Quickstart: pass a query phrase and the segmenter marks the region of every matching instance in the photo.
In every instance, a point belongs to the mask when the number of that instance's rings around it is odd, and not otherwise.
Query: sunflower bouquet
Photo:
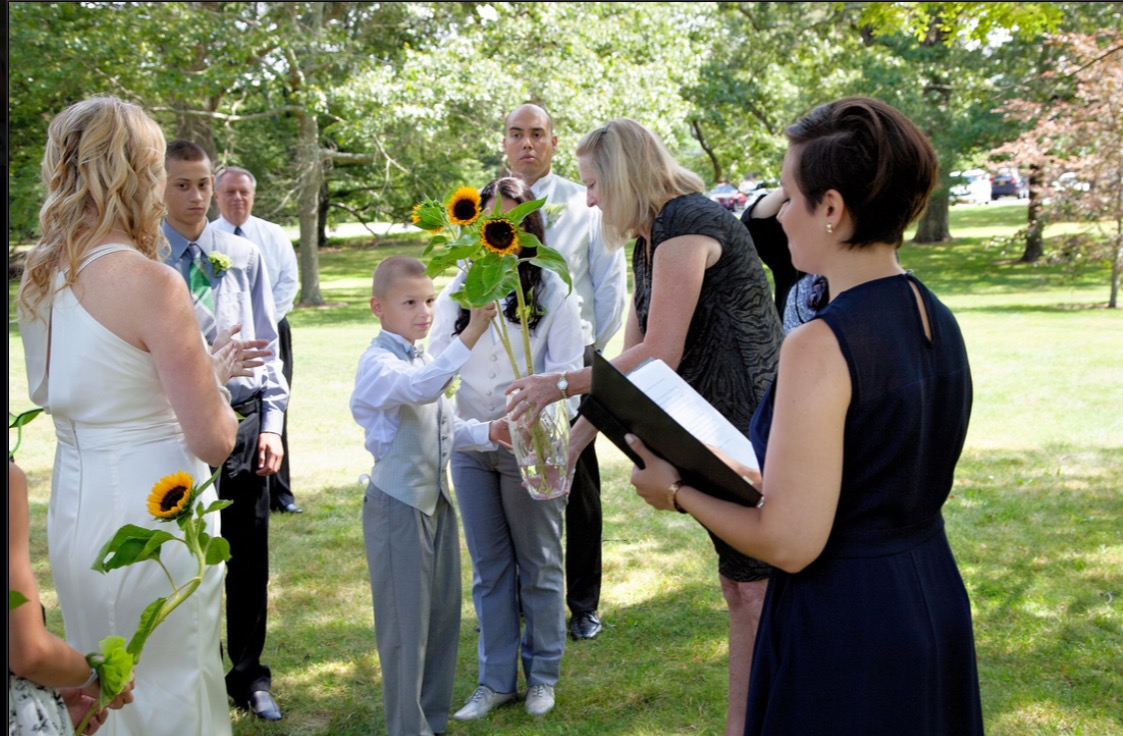
[[[464,308],[480,307],[502,299],[513,292],[517,301],[517,313],[522,329],[522,347],[528,372],[534,371],[528,324],[532,316],[519,276],[519,264],[527,262],[557,273],[572,291],[572,282],[566,261],[560,253],[541,243],[537,237],[521,228],[522,220],[545,205],[545,198],[519,204],[508,212],[502,212],[499,197],[492,212],[482,211],[479,191],[471,187],[460,187],[444,202],[428,199],[414,206],[412,217],[414,223],[432,235],[422,257],[429,257],[426,274],[435,277],[454,267],[465,270],[464,285],[451,297]],[[558,470],[564,473],[566,462],[564,451],[559,463],[557,448],[551,446],[544,413],[532,426],[524,428],[530,457],[529,462],[520,462],[528,489],[535,498],[546,499],[559,496],[558,485],[565,486],[564,477],[558,482]],[[523,378],[502,310],[492,320],[517,378]],[[512,436],[517,454],[521,451],[518,429],[512,425]],[[521,249],[533,249],[533,257],[519,256]],[[567,431],[568,422],[560,422]]]
[[[202,582],[207,566],[224,562],[230,558],[229,543],[221,537],[213,537],[207,533],[205,516],[230,506],[230,500],[216,500],[205,507],[199,499],[202,493],[214,483],[221,469],[217,469],[202,485],[195,485],[193,477],[182,471],[161,478],[153,487],[147,499],[147,510],[159,522],[176,524],[183,533],[182,538],[162,529],[153,529],[130,524],[123,525],[99,551],[91,569],[102,573],[152,559],[163,568],[172,589],[170,594],[156,599],[143,610],[134,636],[126,643],[121,636],[109,636],[102,640],[99,652],[91,654],[86,658],[98,674],[101,691],[98,701],[75,731],[77,735],[84,732],[91,717],[114,699],[131,680],[134,665],[139,662],[144,645],[158,625],[195,592]],[[170,541],[184,544],[197,563],[196,575],[178,585],[161,559],[161,548]]]

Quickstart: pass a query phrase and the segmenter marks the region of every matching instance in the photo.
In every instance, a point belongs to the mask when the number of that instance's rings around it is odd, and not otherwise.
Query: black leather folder
[[[591,389],[581,406],[580,412],[636,464],[642,468],[643,463],[627,444],[624,436],[629,433],[638,436],[652,452],[675,466],[686,484],[717,498],[748,506],[756,506],[761,498],[760,492],[679,423],[607,360],[597,353],[593,360]]]

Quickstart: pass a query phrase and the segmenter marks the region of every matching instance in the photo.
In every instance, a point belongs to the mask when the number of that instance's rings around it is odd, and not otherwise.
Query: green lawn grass
[[[952,497],[945,508],[948,529],[973,605],[986,729],[991,735],[1123,734],[1123,415],[1123,313],[1102,308],[1108,293],[1107,270],[1088,270],[1074,278],[1059,265],[1012,264],[1010,254],[986,244],[1024,224],[1025,205],[952,208],[953,243],[902,248],[901,262],[932,287],[957,314],[966,338],[976,383],[971,427]],[[235,734],[377,734],[383,732],[380,681],[360,520],[361,488],[357,479],[370,463],[347,407],[356,361],[378,328],[367,307],[370,271],[387,254],[420,255],[422,244],[394,238],[375,248],[355,244],[321,253],[322,287],[330,308],[297,310],[292,316],[297,366],[290,419],[293,483],[303,516],[273,516],[270,632],[266,656],[286,719],[273,725],[236,714]],[[520,706],[498,709],[484,723],[452,723],[449,734],[624,734],[633,736],[722,733],[726,696],[726,612],[717,581],[716,558],[704,531],[686,516],[651,511],[626,483],[629,467],[613,446],[599,442],[604,474],[604,584],[601,612],[607,629],[597,640],[568,644],[554,713],[532,720]],[[52,629],[62,631],[46,562],[44,528],[53,442],[49,419],[30,425],[20,459],[30,478],[37,568]],[[476,687],[475,619],[469,595],[469,557],[463,550],[463,620],[454,708]],[[19,334],[9,325],[9,408],[28,407]]]

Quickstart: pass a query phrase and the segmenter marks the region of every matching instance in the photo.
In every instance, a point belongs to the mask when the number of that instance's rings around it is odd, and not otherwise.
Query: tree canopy
[[[560,141],[554,167],[575,176],[574,147],[581,134],[613,117],[633,117],[660,134],[682,162],[711,182],[777,178],[784,146],[783,128],[813,106],[847,93],[881,96],[917,121],[932,136],[945,172],[976,161],[1032,124],[998,110],[1054,69],[1040,51],[1046,32],[1120,25],[1116,3],[980,3],[974,2],[812,3],[266,2],[9,2],[9,237],[33,237],[41,194],[37,179],[46,125],[63,106],[93,94],[115,94],[150,109],[169,138],[184,137],[203,145],[218,165],[237,164],[254,170],[259,179],[258,214],[300,225],[302,303],[321,303],[316,252],[328,225],[339,220],[406,222],[411,205],[427,196],[441,197],[459,183],[480,184],[505,169],[500,146],[502,116],[523,101],[535,101],[551,111]],[[920,240],[947,238],[946,187],[935,195]]]

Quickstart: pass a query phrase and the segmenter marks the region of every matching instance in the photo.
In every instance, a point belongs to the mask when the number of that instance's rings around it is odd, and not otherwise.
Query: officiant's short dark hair
[[[196,143],[182,139],[177,139],[168,143],[166,148],[165,161],[181,161],[192,162],[205,160],[209,161],[210,158],[204,149]]]
[[[852,248],[884,243],[901,246],[905,229],[923,212],[936,182],[938,166],[935,150],[925,134],[902,113],[881,100],[865,97],[850,97],[822,105],[784,131],[789,140],[791,152],[799,157],[795,172],[796,183],[811,210],[818,205],[828,190],[836,190],[840,193],[854,223],[848,243]]]

